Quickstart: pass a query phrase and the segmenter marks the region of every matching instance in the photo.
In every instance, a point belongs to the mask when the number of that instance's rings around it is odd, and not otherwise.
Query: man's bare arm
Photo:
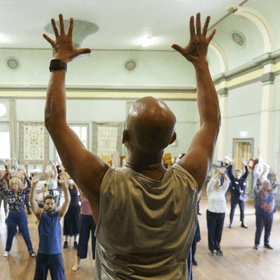
[[[60,182],[62,186],[64,194],[65,200],[61,207],[58,211],[59,216],[62,218],[66,213],[69,207],[69,206],[71,199],[66,180],[66,178],[64,177],[60,179]]]
[[[207,174],[211,167],[216,143],[218,135],[221,120],[218,97],[209,71],[208,63],[206,59],[208,46],[215,33],[215,29],[207,38],[206,35],[210,17],[207,17],[205,24],[201,31],[200,14],[197,14],[196,21],[196,29],[194,22],[194,17],[191,17],[190,22],[190,41],[187,47],[183,48],[177,45],[173,45],[172,47],[179,52],[194,65],[197,83],[197,99],[200,118],[200,130],[195,135],[190,145],[187,154],[177,162],[180,165],[191,173],[197,182],[199,190],[203,187]]]
[[[42,213],[42,212],[39,207],[38,204],[35,199],[35,194],[34,190],[36,187],[36,186],[40,179],[40,175],[38,174],[36,174],[32,179],[31,188],[29,196],[29,200],[31,205],[31,209],[32,211],[38,219],[39,220],[40,220]]]
[[[107,164],[87,150],[73,130],[68,125],[66,119],[66,97],[65,82],[66,70],[52,71],[48,88],[45,112],[45,123],[55,145],[64,166],[71,177],[80,187],[87,197],[93,200],[98,199],[102,179],[108,168]],[[72,42],[72,36],[74,21],[71,17],[68,34],[65,35],[63,18],[60,13],[60,35],[53,18],[52,22],[56,39],[54,41],[44,34],[44,38],[52,45],[54,59],[58,59],[66,63],[70,62],[75,57],[81,54],[90,53],[91,49],[77,49]]]

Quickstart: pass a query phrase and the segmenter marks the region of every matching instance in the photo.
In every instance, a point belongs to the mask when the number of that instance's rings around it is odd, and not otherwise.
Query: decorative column
[[[274,76],[272,72],[272,64],[268,64],[264,66],[264,73],[261,79],[263,86],[263,91],[261,109],[261,116],[260,139],[260,155],[266,163],[271,164],[273,159],[271,153],[271,149],[272,127],[272,110],[273,106],[274,86]]]
[[[221,125],[219,134],[216,147],[217,151],[217,159],[218,161],[222,161],[225,155],[227,155],[227,149],[226,145],[227,139],[227,126],[228,106],[228,90],[226,87],[226,81],[225,79],[221,81],[220,86],[220,90],[218,90],[219,103],[220,107],[221,117]]]
[[[16,104],[15,100],[10,100],[10,104],[9,124],[10,143],[10,157],[13,158],[19,158],[17,152],[17,127],[16,108]]]

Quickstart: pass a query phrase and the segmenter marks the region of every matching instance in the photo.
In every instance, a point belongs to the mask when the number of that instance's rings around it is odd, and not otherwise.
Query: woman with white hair
[[[276,207],[275,198],[273,191],[276,187],[280,186],[279,180],[276,174],[272,171],[271,171],[274,181],[272,185],[271,184],[267,177],[268,166],[264,164],[263,167],[263,171],[260,177],[257,181],[257,183],[254,189],[255,195],[256,223],[255,244],[254,248],[257,250],[260,243],[260,240],[263,228],[265,228],[264,241],[264,247],[268,249],[274,249],[270,245],[269,241],[270,237],[271,230],[273,223],[273,216],[276,211]]]
[[[211,256],[215,255],[215,249],[217,254],[218,255],[223,256],[223,252],[221,251],[220,246],[225,216],[226,208],[226,201],[225,194],[228,188],[229,184],[229,179],[225,172],[227,168],[217,168],[218,172],[215,176],[212,177],[207,185],[207,195],[208,199],[207,216],[208,238],[208,246]],[[221,186],[221,182],[219,178],[220,175],[223,175],[224,182]]]
[[[28,180],[28,186],[24,189],[19,189],[22,183],[20,179],[15,177],[9,180],[9,189],[4,189],[0,181],[0,190],[7,196],[9,207],[9,212],[7,220],[7,226],[8,230],[6,246],[5,250],[4,257],[7,257],[11,248],[14,235],[16,234],[16,228],[18,224],[19,229],[24,239],[28,249],[30,256],[34,257],[36,256],[33,250],[31,241],[28,229],[27,218],[24,210],[25,200],[24,202],[25,195],[29,193],[31,188],[30,182]]]

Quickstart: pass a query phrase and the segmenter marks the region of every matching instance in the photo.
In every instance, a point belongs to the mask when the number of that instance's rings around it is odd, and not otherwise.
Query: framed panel
[[[49,156],[49,135],[45,127],[44,122],[19,122],[19,129],[20,153],[19,158],[20,162],[27,160],[32,164],[44,164],[44,160],[48,160]]]

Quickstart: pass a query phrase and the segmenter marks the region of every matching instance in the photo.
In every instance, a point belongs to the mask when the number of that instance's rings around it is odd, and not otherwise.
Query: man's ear
[[[170,140],[169,145],[173,143],[175,143],[173,142],[177,139],[177,135],[175,131],[172,136],[171,141]]]
[[[128,137],[128,131],[127,130],[123,130],[123,134],[122,143],[123,144],[127,147]]]

